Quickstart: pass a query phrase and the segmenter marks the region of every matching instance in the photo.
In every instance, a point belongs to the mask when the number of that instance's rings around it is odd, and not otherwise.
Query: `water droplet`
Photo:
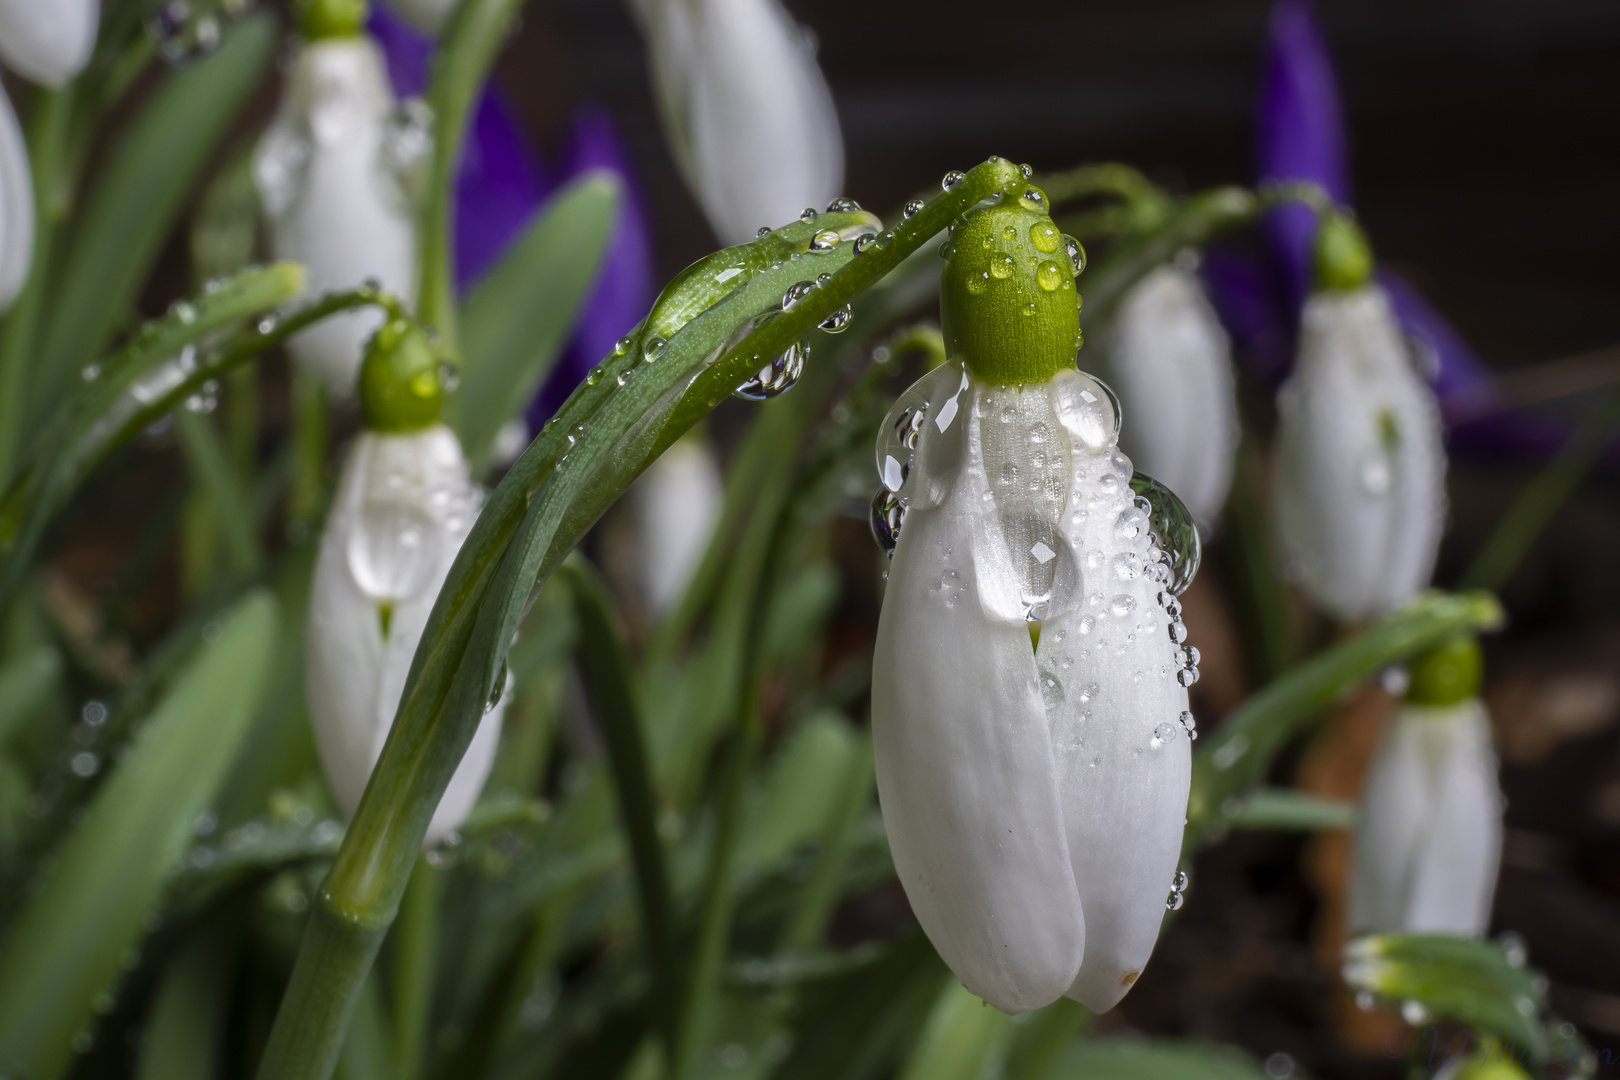
[[[814,207],[807,207],[801,213],[800,220],[806,222],[814,220],[818,217],[818,213]]]
[[[589,387],[597,385],[604,375],[604,369],[601,365],[597,365],[590,370],[585,379],[585,385]]]
[[[803,373],[804,364],[809,352],[809,346],[802,341],[795,343],[739,386],[734,393],[738,396],[752,400],[763,400],[775,397],[790,390],[797,382]]]
[[[1043,253],[1052,253],[1056,251],[1062,242],[1062,236],[1051,220],[1041,220],[1030,226],[1029,233],[1031,242],[1036,249]]]
[[[1153,749],[1158,749],[1174,740],[1177,730],[1176,725],[1166,722],[1161,722],[1153,730],[1149,745]]]
[[[897,494],[884,488],[875,495],[870,505],[869,523],[875,540],[888,557],[892,559],[906,513],[905,503]]]
[[[1357,991],[1354,997],[1355,1004],[1358,1009],[1365,1012],[1373,1010],[1376,1005],[1376,998],[1374,994],[1371,990],[1363,989]]]
[[[1171,621],[1168,625],[1168,636],[1173,643],[1180,644],[1186,641],[1188,634],[1187,628],[1183,622],[1178,619]]]
[[[784,312],[790,310],[813,292],[816,286],[811,281],[800,281],[789,288],[782,297],[781,307]]]
[[[1023,192],[1019,200],[1021,205],[1026,209],[1034,211],[1041,211],[1045,209],[1045,201],[1043,193],[1038,188],[1030,187]]]
[[[492,687],[484,707],[484,714],[492,712],[500,702],[505,691],[508,680],[508,668],[504,658],[496,675]]]
[[[909,219],[913,217],[923,209],[925,204],[921,199],[913,199],[906,203],[902,212],[904,218]]]
[[[256,329],[260,335],[268,335],[274,332],[278,324],[276,317],[272,315],[267,315],[258,322]]]
[[[632,337],[624,336],[619,339],[615,345],[613,352],[614,356],[622,356],[627,354],[633,345]]]
[[[862,254],[876,243],[876,238],[874,234],[865,234],[856,239],[853,248],[853,254],[858,256]]]
[[[636,372],[636,368],[628,368],[621,372],[616,377],[616,384],[621,387],[627,385],[632,379]]]
[[[852,307],[847,304],[832,313],[818,325],[821,330],[828,333],[840,333],[849,327],[852,317]]]
[[[1027,180],[1033,177],[1033,169],[1028,163],[1018,165],[1019,174],[1022,178]]]
[[[756,238],[762,238],[768,236],[772,231],[771,227],[767,226],[760,226],[756,232]]]
[[[965,179],[965,173],[955,170],[946,173],[942,179],[941,184],[943,190],[948,192],[953,190],[962,184]]]
[[[1128,616],[1135,606],[1135,600],[1130,596],[1123,593],[1114,597],[1110,603],[1110,609],[1113,615],[1120,617]]]
[[[84,367],[81,372],[82,379],[86,382],[92,382],[99,378],[101,370],[98,364],[91,364]]]
[[[667,340],[660,336],[654,335],[647,339],[643,348],[643,360],[648,363],[656,362],[666,351],[668,344]]]
[[[1064,701],[1065,695],[1061,682],[1052,673],[1043,671],[1038,674],[1038,683],[1045,707],[1049,711],[1056,709]]]
[[[1054,263],[1049,261],[1039,264],[1036,275],[1037,282],[1044,291],[1055,291],[1061,286],[1063,279],[1060,268]]]
[[[991,260],[989,272],[993,278],[1005,280],[1012,275],[1016,268],[1015,260],[1009,255],[1001,254]]]
[[[1184,895],[1179,892],[1172,891],[1167,895],[1166,906],[1167,910],[1172,911],[1180,910],[1184,903]]]
[[[860,210],[859,204],[851,198],[845,197],[838,197],[829,202],[827,209],[827,213],[844,212],[852,212]]]
[[[1429,1019],[1429,1012],[1421,1002],[1414,1000],[1409,1000],[1402,1003],[1400,1011],[1403,1019],[1406,1023],[1415,1026],[1424,1024]]]
[[[1072,267],[1074,276],[1079,277],[1084,270],[1087,262],[1085,250],[1078,240],[1065,234],[1062,238],[1063,245]]]
[[[183,64],[209,54],[217,48],[222,34],[219,12],[211,9],[214,5],[194,4],[188,0],[169,0],[148,13],[143,20],[146,36],[164,62],[172,66]],[[218,6],[227,15],[239,14],[248,5],[238,0]]]
[[[1131,489],[1149,504],[1149,524],[1159,550],[1167,557],[1169,576],[1167,591],[1178,597],[1190,585],[1198,570],[1201,560],[1201,544],[1196,525],[1182,501],[1168,488],[1144,473],[1136,472],[1130,482]]]
[[[1510,966],[1517,968],[1524,967],[1528,959],[1528,951],[1526,943],[1522,935],[1514,931],[1506,931],[1496,939],[1496,943],[1503,953],[1506,961]]]
[[[1178,870],[1174,876],[1172,882],[1172,890],[1178,892],[1185,892],[1189,884],[1189,875],[1184,871]]]
[[[829,229],[824,229],[815,233],[809,244],[810,250],[820,252],[830,251],[836,248],[840,242],[840,237],[837,231]]]
[[[1091,701],[1100,695],[1100,685],[1094,681],[1088,683],[1083,690],[1080,699],[1083,704]]]
[[[175,304],[172,310],[175,318],[183,325],[191,325],[196,322],[197,312],[193,305],[184,301]]]
[[[1376,449],[1368,453],[1358,465],[1356,474],[1359,485],[1368,495],[1381,496],[1388,494],[1392,486],[1392,472],[1388,455],[1381,449]]]

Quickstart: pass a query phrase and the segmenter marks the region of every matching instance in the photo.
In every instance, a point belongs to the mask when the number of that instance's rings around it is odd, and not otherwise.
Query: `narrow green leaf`
[[[161,980],[143,1032],[136,1080],[211,1080],[219,1074],[228,991],[228,974],[223,935],[213,927],[192,939],[170,963]]]
[[[1354,828],[1357,810],[1354,804],[1340,800],[1323,798],[1290,789],[1261,788],[1237,800],[1235,806],[1223,807],[1223,816],[1232,828],[1251,830],[1291,830],[1295,831],[1346,830]]]
[[[476,285],[460,312],[462,365],[459,388],[446,404],[446,421],[456,432],[476,472],[481,469],[503,424],[520,414],[554,364],[574,324],[578,308],[597,274],[621,196],[620,185],[610,173],[592,172],[581,177],[554,195],[498,264]]]
[[[922,1035],[900,1074],[900,1080],[976,1080],[999,1073],[1002,1061],[1014,1032],[1012,1017],[988,1005],[953,979],[948,982],[937,1001]]]
[[[1384,668],[1465,630],[1493,629],[1501,624],[1504,615],[1495,598],[1485,593],[1443,594],[1425,594],[1356,637],[1327,650],[1291,670],[1244,703],[1217,729],[1203,738],[1194,762],[1184,856],[1197,850],[1221,822],[1224,807],[1241,805],[1227,802],[1262,780],[1282,745],[1313,723],[1330,704]]]
[[[235,575],[246,576],[258,571],[262,558],[255,527],[256,521],[224,447],[207,418],[188,408],[180,408],[173,413],[181,447],[194,481],[206,500],[213,521],[223,539],[230,569]]]
[[[277,41],[275,19],[258,14],[244,20],[227,33],[217,52],[202,61],[172,71],[129,123],[76,219],[61,274],[56,280],[43,326],[31,397],[36,414],[54,404],[74,375],[100,352],[133,307],[139,288],[176,224],[203,167],[267,67]]]
[[[109,1000],[127,956],[143,938],[145,922],[161,896],[165,876],[184,851],[196,816],[208,804],[233,760],[253,713],[276,635],[276,607],[268,594],[256,591],[229,613],[133,740],[43,874],[0,949],[0,1067],[43,1080],[60,1075],[74,1056],[74,1038],[89,1028],[97,1005]]]
[[[14,657],[0,669],[0,750],[4,747],[44,699],[60,678],[63,666],[60,654],[50,646],[38,646]]]
[[[835,714],[823,713],[800,724],[778,749],[751,798],[737,857],[738,869],[743,876],[769,870],[802,844],[825,834],[843,807],[839,805],[840,785],[834,781],[854,771],[860,752],[856,735],[847,721]]]

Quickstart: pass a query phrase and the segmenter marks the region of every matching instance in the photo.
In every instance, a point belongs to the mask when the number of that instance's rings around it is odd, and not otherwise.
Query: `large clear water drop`
[[[1130,486],[1139,498],[1147,503],[1142,509],[1147,513],[1150,527],[1160,550],[1166,558],[1169,578],[1165,585],[1166,591],[1179,596],[1190,585],[1198,570],[1201,560],[1201,542],[1192,516],[1180,499],[1167,487],[1139,470],[1131,477]]]

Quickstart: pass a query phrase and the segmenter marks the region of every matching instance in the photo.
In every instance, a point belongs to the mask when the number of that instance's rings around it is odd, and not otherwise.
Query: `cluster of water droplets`
[[[179,65],[210,54],[218,47],[225,27],[238,19],[254,5],[251,0],[169,0],[152,9],[144,18],[144,29],[147,37],[160,57],[169,65]]]
[[[1186,872],[1178,869],[1172,880],[1171,886],[1166,903],[1166,908],[1171,911],[1179,910],[1184,905],[1185,893],[1189,884],[1189,878]]]

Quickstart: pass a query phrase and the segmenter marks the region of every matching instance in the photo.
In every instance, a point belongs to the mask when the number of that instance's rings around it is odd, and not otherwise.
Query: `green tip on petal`
[[[299,0],[297,7],[299,19],[305,38],[310,41],[325,39],[356,36],[363,32],[368,13],[368,0]]]
[[[1364,232],[1350,215],[1338,210],[1329,210],[1321,217],[1315,244],[1314,261],[1318,289],[1347,291],[1363,287],[1372,277],[1374,262],[1370,245]]]
[[[1061,233],[1051,220],[1045,193],[1028,184],[1011,188],[993,203],[983,203],[967,212],[948,239],[941,291],[942,328],[949,357],[962,360],[977,379],[996,384],[1040,383],[1049,380],[1060,368],[1073,367],[1079,331],[1079,302],[1074,280],[1084,265],[1084,253],[1077,242]]]
[[[1411,704],[1430,707],[1449,707],[1478,695],[1482,683],[1483,659],[1479,643],[1472,634],[1463,634],[1416,656],[1410,667],[1410,683],[1406,699]]]
[[[369,342],[360,377],[360,401],[365,424],[369,430],[390,433],[402,433],[420,430],[438,422],[445,393],[445,382],[441,361],[433,344],[422,329],[405,319],[395,318],[383,324]]]

